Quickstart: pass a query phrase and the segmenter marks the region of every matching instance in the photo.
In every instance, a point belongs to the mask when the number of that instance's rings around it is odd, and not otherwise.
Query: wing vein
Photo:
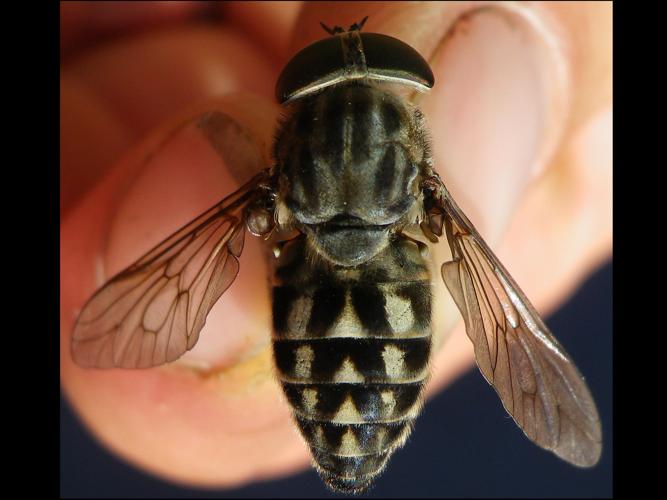
[[[266,170],[256,176],[238,190],[181,228],[126,269],[108,281],[83,307],[75,323],[72,338],[72,356],[79,365],[105,368],[121,366],[149,367],[175,359],[193,347],[205,322],[206,316],[219,298],[229,287],[238,274],[238,261],[234,255],[235,265],[227,264],[231,250],[229,241],[241,231],[245,206],[259,196],[273,196],[265,183],[270,173]],[[237,245],[232,250],[240,255],[243,246]]]

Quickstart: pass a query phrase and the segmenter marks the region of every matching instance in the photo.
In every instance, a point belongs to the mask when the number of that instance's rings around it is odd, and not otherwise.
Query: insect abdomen
[[[403,444],[420,409],[422,389],[427,379],[431,340],[430,321],[430,283],[427,269],[413,243],[397,240],[378,256],[363,265],[352,268],[331,265],[305,258],[307,242],[303,239],[290,244],[283,250],[276,273],[277,283],[273,290],[274,352],[279,377],[301,432],[309,444],[320,475],[334,490],[357,491],[365,489],[382,469],[395,449]]]

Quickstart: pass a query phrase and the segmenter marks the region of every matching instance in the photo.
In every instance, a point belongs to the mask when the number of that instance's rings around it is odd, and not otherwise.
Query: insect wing
[[[443,185],[444,226],[454,259],[441,267],[442,277],[464,318],[467,333],[473,343],[477,363],[481,372],[498,393],[505,408],[532,441],[574,465],[588,467],[597,464],[601,453],[601,430],[596,406],[587,386],[573,362],[551,333],[525,295],[456,204]]]
[[[108,281],[85,305],[79,315],[74,328],[72,340],[72,355],[76,363],[85,367],[110,368],[146,368],[175,360],[195,345],[208,313],[216,302],[236,278],[239,268],[238,258],[242,252],[245,230],[242,209],[260,194],[259,186],[269,175],[264,171],[257,175],[238,190],[183,227],[154,248],[132,265]]]

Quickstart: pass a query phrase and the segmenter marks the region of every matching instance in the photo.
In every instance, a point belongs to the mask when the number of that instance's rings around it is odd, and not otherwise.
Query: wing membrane
[[[195,345],[208,313],[216,302],[236,278],[239,268],[238,258],[243,248],[244,231],[243,208],[260,194],[260,185],[267,179],[268,173],[264,170],[235,192],[183,227],[104,285],[85,305],[77,318],[72,339],[72,354],[76,363],[85,367],[110,368],[146,368],[175,360]]]
[[[553,336],[527,298],[442,185],[441,205],[445,214],[444,225],[454,260],[442,264],[442,277],[464,318],[467,333],[473,343],[478,366],[485,378],[497,391],[505,408],[530,439],[543,448],[551,450],[563,459],[578,466],[587,467],[596,464],[601,454],[601,432],[599,418],[593,398],[581,375],[567,353]]]

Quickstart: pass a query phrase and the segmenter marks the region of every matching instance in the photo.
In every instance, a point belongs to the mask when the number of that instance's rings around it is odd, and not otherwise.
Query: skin
[[[273,376],[269,347],[271,313],[262,243],[248,235],[238,279],[210,315],[196,348],[171,366],[147,370],[84,370],[73,364],[69,351],[72,327],[78,311],[98,285],[235,188],[250,176],[249,155],[231,154],[222,161],[190,126],[170,137],[170,130],[209,109],[220,111],[238,125],[244,139],[223,144],[245,144],[268,166],[272,133],[281,108],[273,101],[273,85],[282,66],[295,51],[325,35],[317,22],[347,26],[369,14],[365,30],[393,35],[412,45],[431,63],[437,82],[432,92],[415,100],[427,117],[437,169],[461,206],[539,310],[547,314],[564,301],[579,283],[611,253],[611,3],[570,3],[486,4],[482,2],[425,3],[351,3],[329,4],[231,2],[215,6],[185,2],[122,5],[107,3],[61,2],[61,381],[65,394],[87,427],[111,450],[137,466],[174,481],[192,485],[231,486],[262,478],[282,476],[307,466],[310,458]],[[436,278],[434,329],[445,346],[435,354],[429,392],[440,390],[473,364],[472,347],[443,284]],[[445,243],[431,249],[435,263],[450,258]],[[206,25],[192,18],[205,12],[223,14]],[[149,151],[155,153],[149,163],[141,161]]]

